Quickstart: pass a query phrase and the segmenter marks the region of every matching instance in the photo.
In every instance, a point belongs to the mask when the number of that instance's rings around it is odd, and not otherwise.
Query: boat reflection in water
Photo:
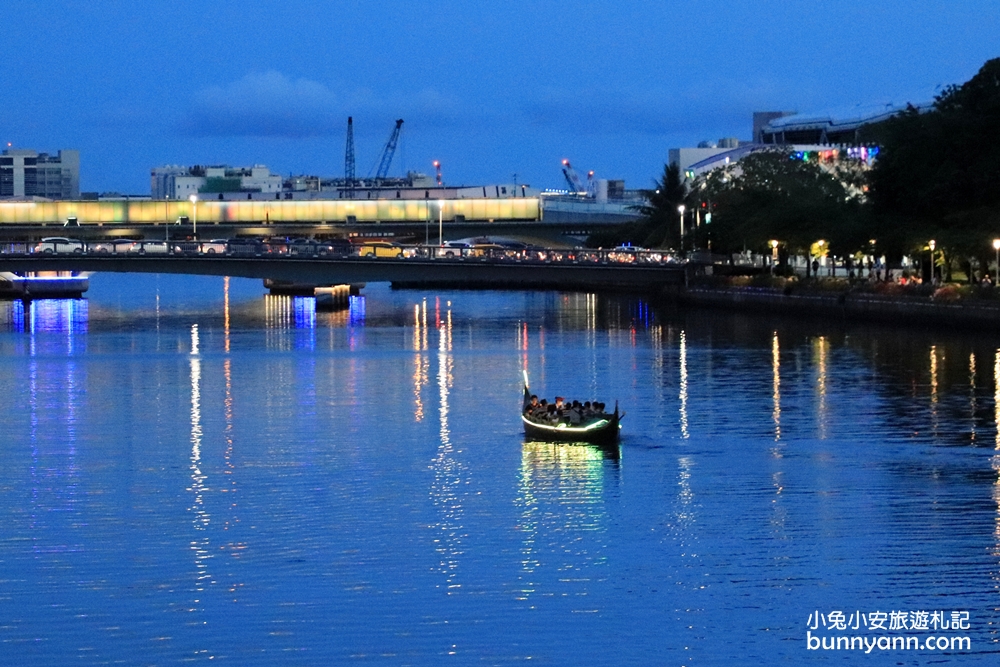
[[[608,520],[606,503],[611,494],[606,487],[609,481],[616,487],[619,475],[619,446],[601,447],[586,444],[525,441],[522,446],[517,501],[520,513],[519,530],[521,536],[521,566],[518,581],[517,599],[534,604],[534,599],[554,596],[568,596],[582,606],[574,612],[593,613],[595,602],[588,597],[594,582],[606,577]],[[552,578],[552,571],[560,573],[558,577]]]

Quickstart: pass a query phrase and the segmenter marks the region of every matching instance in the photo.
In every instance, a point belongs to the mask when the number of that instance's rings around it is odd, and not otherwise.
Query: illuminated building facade
[[[53,202],[35,201],[0,202],[0,224],[21,224],[62,222],[75,217],[81,224],[98,223],[162,223],[184,217],[194,219],[196,212],[198,223],[252,223],[289,222],[318,223],[392,222],[475,221],[540,220],[542,216],[540,200],[536,197],[504,199],[398,200],[391,199],[363,200],[249,201],[223,201],[207,199],[192,202],[187,199],[167,200],[144,200],[68,201]]]
[[[60,200],[80,199],[79,175],[79,150],[61,150],[55,155],[43,153],[28,149],[5,149],[0,155],[0,199],[26,199],[35,197]]]

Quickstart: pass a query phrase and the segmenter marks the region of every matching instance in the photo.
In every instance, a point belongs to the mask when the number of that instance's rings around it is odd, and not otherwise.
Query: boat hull
[[[552,442],[576,442],[600,445],[613,445],[619,443],[620,425],[617,415],[610,419],[602,427],[588,429],[572,427],[561,427],[538,424],[521,415],[526,437],[536,440]]]

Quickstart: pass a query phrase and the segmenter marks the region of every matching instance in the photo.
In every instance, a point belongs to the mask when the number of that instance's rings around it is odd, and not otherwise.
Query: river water
[[[518,292],[398,291],[372,284],[342,312],[316,313],[311,300],[266,296],[257,281],[188,277],[95,275],[86,301],[0,302],[0,665],[178,664],[291,665],[367,664],[466,665],[998,664],[1000,593],[1000,337],[749,316],[709,310],[674,311],[625,296]],[[519,419],[522,369],[539,395],[618,402],[627,413],[618,449],[525,442]],[[840,638],[869,641],[873,649],[828,648]]]

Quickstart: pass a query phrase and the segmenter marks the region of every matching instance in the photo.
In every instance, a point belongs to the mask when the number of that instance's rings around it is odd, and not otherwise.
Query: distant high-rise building
[[[55,156],[28,149],[5,149],[0,155],[0,198],[26,198],[37,197],[68,200],[80,198],[79,173],[79,150],[60,150]]]

